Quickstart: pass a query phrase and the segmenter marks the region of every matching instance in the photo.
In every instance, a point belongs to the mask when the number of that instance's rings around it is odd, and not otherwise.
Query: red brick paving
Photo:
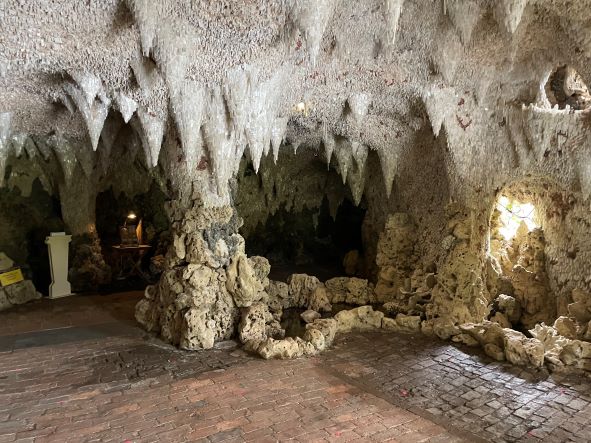
[[[160,373],[148,375],[141,374],[134,380],[129,379],[130,372],[116,366],[109,372],[106,368],[113,364],[113,354],[148,346],[138,337],[112,337],[107,339],[25,349],[0,354],[0,442],[24,441],[45,442],[117,441],[144,442],[180,442],[184,441],[223,442],[240,441],[271,442],[292,440],[302,442],[323,441],[463,441],[450,435],[445,429],[347,383],[325,371],[319,359],[305,359],[294,361],[264,361],[247,357],[237,350],[231,367],[209,370],[193,376],[179,376],[183,364],[191,365],[191,359],[184,360],[172,369],[166,365],[183,353],[172,349],[164,350],[154,342],[154,354],[162,365]],[[208,357],[218,362],[231,352],[215,350],[189,354],[197,357],[195,361]],[[99,371],[113,375],[105,383],[93,378],[98,365],[106,366]]]
[[[86,295],[74,296],[55,300],[51,300],[46,297],[23,305],[16,306],[6,311],[0,312],[0,336],[17,334],[35,331],[76,326],[96,325],[115,321],[130,324],[135,324],[133,308],[143,295],[143,291],[133,291],[107,295]]]
[[[369,333],[340,336],[332,350],[313,358],[290,361],[262,361],[228,345],[202,352],[184,352],[166,345],[133,326],[133,307],[141,293],[77,297],[55,301],[44,300],[0,314],[0,442],[181,442],[186,441],[219,442],[333,441],[450,442],[590,442],[591,428],[591,386],[586,379],[553,376],[492,361],[478,353],[419,335]],[[42,329],[68,327],[57,332]]]
[[[119,332],[123,324],[129,324],[133,307],[140,293],[107,297],[80,297],[54,302],[47,300],[1,314],[0,340],[15,339],[10,334],[25,332],[43,337],[43,327],[78,326],[63,333],[79,334],[83,325],[111,322],[104,327],[111,335],[100,339],[76,339],[72,342],[42,343],[35,347],[13,348],[0,353],[0,442],[182,442],[186,441],[219,442],[249,441],[256,442],[295,441],[301,442],[392,441],[426,441],[439,442],[468,441],[452,435],[442,427],[392,404],[347,382],[331,373],[320,358],[291,361],[263,361],[235,349],[217,349],[199,352],[183,352],[166,345],[138,330]]]

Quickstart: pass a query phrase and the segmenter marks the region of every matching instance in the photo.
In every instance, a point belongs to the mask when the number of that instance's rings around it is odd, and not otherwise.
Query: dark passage
[[[305,210],[298,213],[288,212],[283,207],[273,215],[269,217],[264,225],[259,224],[254,232],[246,240],[246,251],[248,256],[257,255],[266,257],[271,263],[271,278],[281,280],[295,272],[302,272],[318,276],[321,280],[344,275],[343,258],[350,250],[357,250],[362,253],[361,227],[366,210],[361,205],[357,207],[347,199],[342,202],[334,219],[330,215],[328,202],[325,197],[319,210]]]

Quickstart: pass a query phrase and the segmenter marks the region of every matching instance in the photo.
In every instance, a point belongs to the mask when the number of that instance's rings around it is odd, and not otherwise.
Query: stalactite
[[[357,123],[361,123],[367,114],[369,106],[371,102],[371,98],[370,94],[362,93],[355,93],[349,97],[347,102],[355,120]]]
[[[454,105],[457,103],[457,97],[454,90],[450,88],[441,89],[437,88],[433,88],[423,93],[423,99],[425,106],[435,137],[438,137],[442,126],[446,118],[453,114]]]
[[[461,0],[446,0],[445,4],[446,8],[446,12],[454,26],[458,32],[462,43],[466,45],[470,42],[473,30],[480,19],[483,13],[481,6],[476,1],[472,0],[467,1]]]
[[[109,110],[110,101],[104,93],[100,94],[102,98],[96,98],[92,94],[99,94],[100,90],[95,89],[96,81],[95,76],[85,77],[86,80],[81,84],[86,84],[82,90],[70,83],[66,83],[63,88],[73,100],[83,117],[87,127],[89,134],[93,150],[97,149],[100,136],[103,126]]]
[[[165,123],[153,113],[141,107],[137,110],[137,113],[141,127],[140,135],[147,162],[152,167],[156,167],[158,163],[158,159],[161,148],[164,133]]]
[[[385,39],[388,46],[392,46],[395,44],[397,35],[399,22],[404,0],[383,0],[383,9],[387,27],[386,32]]]
[[[0,187],[4,187],[4,178],[6,166],[7,161],[10,154],[10,150],[11,146],[9,142],[9,139],[11,128],[12,113],[8,112],[0,113]]]
[[[275,119],[272,129],[272,135],[271,142],[273,153],[273,157],[276,164],[277,161],[280,147],[285,137],[285,134],[287,130],[288,118],[286,117],[280,117]],[[268,154],[268,151],[264,154]]]
[[[316,64],[317,59],[325,29],[334,9],[336,0],[301,0],[294,3],[294,8],[291,15],[296,28],[300,31],[305,41],[309,56],[310,61],[312,65]]]
[[[508,33],[513,34],[516,30],[521,21],[522,16],[525,8],[527,6],[528,0],[498,0],[496,3],[495,14],[499,23]]]
[[[325,152],[325,157],[327,164],[327,169],[330,169],[330,165],[332,156],[335,149],[336,142],[333,133],[329,132],[324,128],[322,139],[323,144]]]
[[[116,103],[125,123],[128,123],[137,109],[137,102],[123,93],[119,92],[116,97]]]
[[[203,149],[201,135],[201,128],[205,103],[205,92],[202,86],[194,81],[186,80],[178,92],[171,94],[172,112],[178,128],[185,159],[189,170],[194,170],[198,165],[203,154]]]

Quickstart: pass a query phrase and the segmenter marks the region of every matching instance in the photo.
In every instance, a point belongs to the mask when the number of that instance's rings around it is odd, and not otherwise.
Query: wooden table
[[[149,282],[149,277],[141,270],[141,262],[144,255],[151,247],[150,245],[138,245],[134,246],[114,245],[113,249],[118,260],[118,274],[116,278],[119,280],[127,279],[134,276],[141,277],[144,281]]]

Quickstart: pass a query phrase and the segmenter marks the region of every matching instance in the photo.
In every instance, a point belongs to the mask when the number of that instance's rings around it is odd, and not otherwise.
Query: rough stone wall
[[[158,284],[147,288],[145,298],[136,306],[136,318],[147,330],[159,333],[166,341],[186,349],[201,349],[213,347],[214,342],[231,338],[235,334],[241,307],[247,307],[264,298],[269,281],[266,277],[270,268],[265,259],[247,258],[244,249],[244,239],[237,233],[241,222],[232,206],[224,205],[215,207],[207,206],[197,196],[189,209],[178,201],[171,202],[168,208],[172,224],[173,241],[166,258],[166,268]]]

